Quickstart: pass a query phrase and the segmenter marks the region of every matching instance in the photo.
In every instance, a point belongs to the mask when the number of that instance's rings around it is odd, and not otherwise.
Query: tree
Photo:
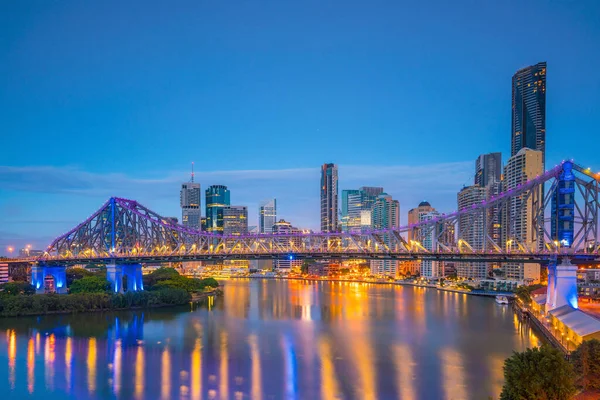
[[[30,284],[26,282],[11,282],[0,285],[1,293],[12,296],[19,295],[28,295],[35,294],[35,287]]]
[[[162,281],[174,279],[181,275],[174,268],[166,267],[161,267],[149,274],[143,276],[143,282],[145,288],[150,288],[159,282]]]
[[[576,393],[575,382],[575,375],[572,367],[565,359],[562,353],[548,345],[544,345],[540,348],[529,349],[521,353],[516,352],[504,362],[504,373],[505,383],[499,400],[568,400]]]
[[[70,289],[70,293],[102,293],[106,292],[110,290],[110,283],[104,278],[96,276],[88,276],[74,281],[69,289]]]
[[[94,273],[83,268],[67,268],[65,272],[66,276],[67,287],[70,287],[72,283],[76,280],[83,279],[81,278],[87,277],[94,276]]]
[[[572,354],[571,358],[577,378],[577,385],[581,387],[585,390],[594,389],[600,389],[600,341],[596,339],[583,342]]]

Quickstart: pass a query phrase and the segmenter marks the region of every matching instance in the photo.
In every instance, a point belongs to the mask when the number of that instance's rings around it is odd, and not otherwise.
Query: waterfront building
[[[524,204],[524,196],[516,196],[511,198],[508,203],[507,209],[503,211],[503,242],[505,251],[511,249],[515,250],[522,246],[534,251],[541,249],[543,242],[543,216],[536,221],[537,227],[534,227],[535,211],[534,198],[541,200],[543,195],[541,186],[538,191],[527,198]],[[523,148],[508,160],[504,170],[504,190],[509,191],[530,180],[535,178],[543,173],[543,152],[527,148]],[[537,282],[540,278],[540,264],[506,263],[503,267],[507,279],[514,279],[527,282]]]
[[[427,260],[420,260],[420,273],[422,277],[431,278],[438,278],[444,276],[443,262]],[[439,232],[432,228],[431,231],[423,236],[421,245],[428,251],[434,251],[438,250],[437,238]],[[420,222],[425,221],[429,221],[440,216],[440,213],[434,210],[420,215]]]
[[[545,161],[546,126],[546,62],[541,62],[534,65],[523,68],[517,71],[512,79],[512,126],[511,157],[516,156],[522,148],[527,148],[541,152],[542,170],[544,169]]]
[[[322,164],[321,173],[320,198],[321,214],[321,232],[338,232],[338,170],[337,165],[330,163]]]
[[[182,184],[180,192],[180,205],[182,212],[182,225],[186,227],[198,230],[201,230],[201,185],[198,183],[194,183],[194,175],[192,171],[191,181]]]
[[[3,284],[8,282],[9,278],[9,265],[6,263],[0,263],[0,284]]]
[[[301,230],[293,226],[290,222],[281,219],[272,226],[272,233],[278,235],[285,235],[279,239],[281,242],[281,246],[288,246],[291,244],[298,247],[301,247],[301,240],[297,238],[293,238],[293,239],[286,235],[296,234],[301,232]],[[296,260],[293,254],[289,254],[285,259],[274,260],[273,265],[275,269],[281,272],[289,272],[293,269],[300,269],[302,265],[302,260]]]
[[[391,196],[385,193],[378,195],[373,205],[371,216],[372,221],[371,228],[377,230],[382,229],[399,227],[400,206],[398,200],[393,200]],[[398,262],[394,260],[370,260],[371,272],[374,275],[385,275],[395,277],[398,271]],[[391,241],[387,234],[383,234],[383,239],[386,245],[390,245]]]
[[[479,186],[486,187],[492,183],[501,181],[502,171],[501,153],[498,152],[492,153],[480,155],[476,160],[475,175],[474,184]]]
[[[352,233],[356,233],[363,232],[369,229],[371,225],[371,212],[375,201],[378,196],[383,193],[383,188],[379,187],[362,187],[357,190],[346,190],[342,191],[342,212],[341,223],[343,232]]]
[[[223,235],[243,235],[248,233],[248,212],[246,206],[229,206],[223,208]]]
[[[484,215],[480,213],[472,213],[474,214],[460,215],[458,222],[458,228],[459,248],[471,248],[468,250],[478,251],[483,250],[485,241],[484,222]],[[486,189],[478,185],[464,187],[458,194],[457,201],[459,210],[472,207],[474,205],[478,205],[486,199]],[[469,278],[482,279],[487,277],[488,273],[487,263],[483,262],[459,262],[457,265],[457,276],[461,278]]]
[[[230,193],[226,186],[222,185],[212,185],[205,191],[206,201],[206,231],[216,233],[223,233],[223,209],[230,205]]]
[[[409,210],[408,213],[408,225],[412,225],[417,223],[421,221],[422,216],[428,213],[437,211],[426,201],[421,201],[417,207]],[[416,260],[414,261],[404,261],[400,263],[402,270],[405,275],[415,275],[416,273],[421,271],[421,260]],[[416,239],[411,229],[407,234],[409,244],[411,241]]]
[[[276,223],[277,212],[276,209],[276,199],[270,199],[262,202],[259,206],[259,219],[258,232],[262,234],[267,233],[271,233],[273,225]]]

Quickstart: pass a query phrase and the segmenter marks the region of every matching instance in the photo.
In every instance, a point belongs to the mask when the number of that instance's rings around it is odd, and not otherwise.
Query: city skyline
[[[0,54],[0,70],[8,81],[0,90],[0,103],[7,112],[0,125],[6,149],[0,164],[0,254],[9,245],[19,248],[30,242],[38,249],[85,217],[110,196],[131,197],[167,216],[180,216],[176,188],[186,180],[188,162],[197,161],[197,181],[205,188],[214,184],[226,184],[235,195],[235,203],[248,206],[251,225],[256,225],[256,208],[264,196],[278,198],[278,214],[304,228],[319,229],[315,183],[319,165],[328,160],[340,166],[339,190],[366,186],[381,186],[407,210],[426,198],[442,213],[455,210],[455,192],[472,181],[472,160],[481,154],[500,151],[507,160],[509,153],[511,79],[518,70],[543,60],[548,62],[551,85],[547,97],[547,169],[568,157],[595,169],[596,123],[598,112],[600,79],[594,72],[600,56],[589,50],[600,37],[595,19],[599,6],[593,2],[545,7],[532,3],[521,7],[541,17],[521,25],[508,4],[493,8],[496,15],[516,18],[513,30],[493,21],[479,27],[477,15],[486,15],[491,11],[482,4],[450,19],[436,19],[436,29],[445,35],[429,34],[415,24],[429,7],[416,5],[402,9],[407,24],[382,25],[374,22],[394,13],[370,10],[360,24],[375,36],[368,39],[341,18],[330,24],[320,15],[297,14],[293,6],[282,6],[282,17],[296,16],[317,29],[300,38],[293,30],[268,22],[261,33],[241,41],[247,32],[241,25],[229,30],[211,30],[228,52],[224,54],[202,40],[204,28],[187,17],[200,11],[220,22],[232,16],[216,6],[173,15],[178,22],[157,26],[145,17],[133,28],[106,24],[112,16],[107,7],[66,4],[61,10],[49,5],[35,13],[19,4],[2,5],[12,18],[0,28],[9,45]],[[188,137],[231,137],[226,158],[219,152],[207,152]],[[190,43],[176,40],[178,53],[155,41],[157,32],[172,39],[188,37],[199,50],[191,51]],[[366,138],[382,143],[373,151],[363,151],[352,138]],[[350,2],[339,15],[353,21],[363,10]],[[100,24],[106,28],[107,47],[89,33]],[[459,50],[478,57],[447,57],[457,39],[463,44]],[[44,50],[49,41],[60,44],[50,62]],[[163,12],[157,4],[148,4],[146,16]],[[138,14],[135,5],[122,8],[123,16]],[[588,78],[580,84],[571,80],[576,72]],[[273,57],[284,49],[291,52],[286,60]],[[22,33],[18,26],[31,26],[31,37]],[[272,31],[277,31],[281,41],[268,41]],[[104,144],[116,144],[107,159]],[[217,55],[210,64],[204,63],[204,54]],[[140,75],[138,58],[149,65]],[[563,140],[578,136],[589,145],[581,147],[577,140]],[[247,156],[259,149],[270,157]],[[250,9],[231,11],[232,15],[247,15]],[[537,46],[521,41],[525,32]],[[88,60],[104,59],[100,68]],[[192,36],[181,31],[180,26],[191,28]],[[411,38],[406,41],[391,40],[398,35]],[[38,65],[47,65],[43,73],[35,72]],[[131,45],[141,52],[131,58]],[[479,30],[477,37],[469,35],[470,28]],[[444,64],[444,74],[432,73]],[[65,22],[56,27],[54,15]],[[251,143],[260,134],[261,146]],[[553,30],[543,29],[553,20]],[[60,144],[53,152],[47,147]],[[379,39],[383,46],[372,46]]]

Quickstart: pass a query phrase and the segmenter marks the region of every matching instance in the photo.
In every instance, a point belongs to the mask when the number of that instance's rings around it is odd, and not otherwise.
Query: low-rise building
[[[548,314],[550,318],[551,329],[554,329],[554,335],[561,338],[567,350],[573,350],[585,340],[596,339],[600,339],[600,320],[593,317],[578,309],[576,309],[569,305],[564,306],[551,310]]]

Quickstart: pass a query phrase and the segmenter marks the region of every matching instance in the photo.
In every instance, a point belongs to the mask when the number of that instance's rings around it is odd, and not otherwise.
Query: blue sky
[[[189,178],[190,163],[194,160],[203,189],[212,184],[227,184],[231,191],[232,203],[249,205],[250,223],[256,222],[256,206],[261,199],[277,197],[280,216],[303,228],[319,227],[319,166],[326,161],[340,165],[340,189],[379,184],[401,202],[402,216],[424,198],[443,212],[456,208],[456,191],[472,180],[474,159],[481,153],[501,151],[506,161],[510,142],[511,75],[519,68],[541,61],[548,61],[547,102],[547,159],[549,166],[570,157],[599,171],[600,61],[600,1],[369,1],[241,1],[225,2],[197,1],[136,1],[120,2],[38,1],[0,3],[0,255],[9,246],[30,243],[39,248],[92,213],[111,195],[133,198],[164,215],[179,216],[179,185]]]

